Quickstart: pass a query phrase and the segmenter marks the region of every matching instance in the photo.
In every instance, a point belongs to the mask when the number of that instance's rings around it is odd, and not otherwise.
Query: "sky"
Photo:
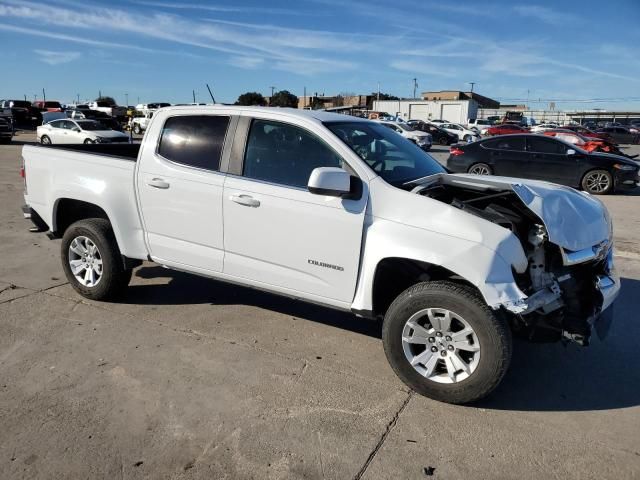
[[[467,0],[274,0],[270,1],[140,0],[50,0],[43,2],[24,0],[0,0],[0,98],[41,98],[44,87],[48,99],[69,103],[79,97],[81,101],[92,100],[100,93],[114,97],[120,105],[164,101],[175,103],[191,102],[193,89],[198,102],[210,102],[205,83],[210,84],[217,102],[234,102],[241,93],[254,90],[269,96],[272,87],[302,96],[305,88],[308,94],[368,94],[378,90],[402,97],[412,97],[415,77],[419,91],[470,90],[469,82],[475,82],[474,91],[506,103],[528,103],[533,108],[547,108],[553,100],[558,109],[640,110],[640,0],[563,0],[557,1]]]

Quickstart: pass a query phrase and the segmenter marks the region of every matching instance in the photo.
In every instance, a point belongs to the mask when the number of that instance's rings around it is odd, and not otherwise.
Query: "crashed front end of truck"
[[[443,174],[413,188],[414,193],[432,198],[510,230],[520,241],[527,259],[526,268],[512,272],[516,285],[522,295],[505,300],[498,306],[509,315],[514,332],[533,341],[572,341],[584,346],[588,345],[593,328],[601,339],[606,336],[612,317],[612,304],[620,289],[620,283],[613,264],[612,225],[608,212],[599,200],[587,194],[565,187],[538,182],[517,183],[517,180],[467,175],[453,175]]]

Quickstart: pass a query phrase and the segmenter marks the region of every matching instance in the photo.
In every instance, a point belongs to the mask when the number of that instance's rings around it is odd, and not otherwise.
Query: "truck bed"
[[[130,144],[128,143],[116,143],[110,144],[71,144],[39,146],[46,149],[67,150],[88,154],[113,157],[129,160],[135,162],[137,159],[141,144],[137,143]]]

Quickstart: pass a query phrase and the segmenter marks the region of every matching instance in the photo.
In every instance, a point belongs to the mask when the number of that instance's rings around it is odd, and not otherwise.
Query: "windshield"
[[[405,131],[414,131],[414,128],[406,124],[400,123],[395,124]]]
[[[78,126],[83,130],[90,131],[107,130],[110,128],[107,128],[102,124],[98,122],[92,121],[80,121],[76,123],[78,124]]]
[[[407,182],[438,173],[446,173],[445,169],[434,159],[414,144],[381,124],[372,122],[350,122],[326,122],[325,125],[341,140],[345,143],[373,170],[389,183],[395,186],[400,186]]]
[[[61,104],[58,102],[52,101],[48,101],[44,103],[44,106],[47,108],[61,108]]]

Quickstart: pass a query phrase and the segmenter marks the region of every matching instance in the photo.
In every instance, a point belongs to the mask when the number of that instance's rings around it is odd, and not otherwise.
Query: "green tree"
[[[263,95],[257,92],[247,92],[240,95],[234,105],[249,106],[266,106],[267,102]]]
[[[270,99],[269,105],[275,107],[285,107],[298,108],[298,97],[286,90],[276,92]]]
[[[117,103],[113,97],[103,95],[95,99],[96,102],[105,102],[109,104],[110,105],[116,105]]]

